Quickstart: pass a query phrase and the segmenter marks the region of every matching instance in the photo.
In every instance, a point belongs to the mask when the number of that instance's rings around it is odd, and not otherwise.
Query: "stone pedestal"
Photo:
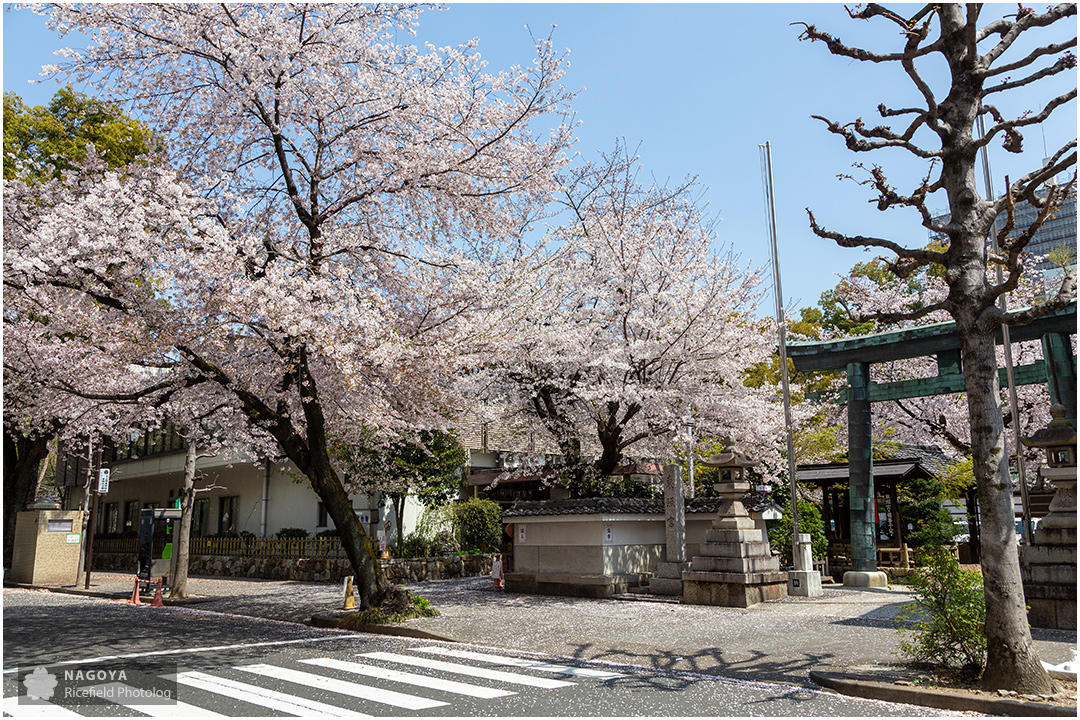
[[[723,514],[713,524],[702,547],[702,555],[693,558],[690,570],[683,573],[683,602],[690,604],[748,607],[764,601],[783,598],[787,593],[787,575],[779,570],[779,560],[772,556],[767,536],[762,530],[756,528],[741,502],[741,496],[749,490],[749,482],[725,482],[714,486],[725,498],[727,505]]]
[[[814,597],[823,595],[820,572],[812,570],[813,564],[812,557],[811,536],[807,533],[798,533],[798,541],[794,548],[794,563],[796,570],[788,571],[788,580],[787,591],[788,595],[806,597]]]
[[[1042,468],[1043,477],[1056,485],[1057,489],[1050,506],[1050,512],[1040,523],[1034,534],[1032,545],[1024,549],[1022,571],[1025,601],[1029,608],[1028,619],[1032,627],[1076,631],[1077,542],[1076,466],[1056,468]]]
[[[863,587],[876,588],[880,587],[883,588],[888,586],[888,577],[886,573],[881,571],[846,571],[843,576],[843,585],[847,587],[865,588]]]

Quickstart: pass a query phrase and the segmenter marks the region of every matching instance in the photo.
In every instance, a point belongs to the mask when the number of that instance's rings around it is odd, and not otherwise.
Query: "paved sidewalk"
[[[786,599],[742,609],[638,601],[600,600],[517,594],[494,589],[489,578],[483,577],[410,584],[407,589],[430,600],[441,616],[408,621],[402,626],[465,642],[524,651],[615,662],[645,667],[806,684],[810,672],[879,673],[899,664],[898,645],[900,636],[892,623],[900,607],[912,599],[903,587],[859,590],[827,585],[823,597]],[[189,579],[189,589],[203,610],[306,623],[315,615],[340,614],[343,588],[333,583],[197,577]],[[1076,632],[1033,630],[1042,660],[1056,664],[1072,659]],[[93,573],[91,593],[119,598],[129,597],[133,579],[130,574]]]

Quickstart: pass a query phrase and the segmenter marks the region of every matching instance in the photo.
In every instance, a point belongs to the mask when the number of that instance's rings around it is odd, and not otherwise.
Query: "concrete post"
[[[666,560],[673,563],[681,563],[686,561],[684,492],[680,466],[674,465],[666,465],[663,470],[665,518]]]
[[[849,445],[848,453],[849,465],[849,499],[852,570],[844,575],[844,585],[860,587],[883,587],[887,585],[887,579],[884,573],[878,572],[876,564],[876,548],[875,497],[873,479],[871,421],[871,404],[869,400],[869,363],[858,362],[847,365],[849,390],[848,403]]]
[[[657,595],[681,596],[683,592],[682,572],[690,568],[686,558],[684,495],[681,468],[676,465],[666,465],[663,472],[665,520],[665,559],[659,562],[656,573],[649,581],[649,593]]]
[[[793,596],[814,597],[823,595],[820,572],[813,570],[811,536],[807,533],[799,533],[797,538],[798,542],[794,544],[794,563],[796,568],[806,568],[788,571],[788,594]]]

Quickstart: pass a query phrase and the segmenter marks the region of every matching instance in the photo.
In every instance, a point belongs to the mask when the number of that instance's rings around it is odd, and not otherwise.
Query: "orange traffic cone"
[[[152,607],[164,607],[161,588],[162,584],[160,578],[157,583],[156,591],[155,595],[151,604]]]
[[[141,603],[139,591],[139,579],[136,575],[135,580],[134,589],[131,598],[128,602],[131,604],[135,604],[137,605]]]

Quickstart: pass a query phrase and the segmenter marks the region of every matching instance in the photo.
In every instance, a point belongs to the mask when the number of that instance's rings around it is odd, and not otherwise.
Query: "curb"
[[[977,712],[984,715],[1077,717],[1077,709],[1034,702],[982,697],[932,689],[901,686],[890,683],[861,679],[856,676],[810,670],[809,678],[817,684],[845,695],[889,702],[903,703],[948,710]]]
[[[462,642],[457,639],[406,626],[370,624],[347,628],[341,628],[340,623],[341,617],[330,615],[313,615],[309,625],[319,628],[328,628],[345,629],[357,632],[380,635],[402,637],[458,643]]]
[[[4,581],[3,587],[32,590],[40,590],[54,593],[87,597],[96,597],[111,600],[125,600],[131,597],[130,593],[120,592],[112,592],[97,590],[89,590],[70,587],[44,586]],[[163,596],[162,601],[165,606],[180,606],[210,602],[217,598],[205,596],[191,596],[184,598],[173,599]],[[139,604],[149,605],[152,600],[144,599]]]

